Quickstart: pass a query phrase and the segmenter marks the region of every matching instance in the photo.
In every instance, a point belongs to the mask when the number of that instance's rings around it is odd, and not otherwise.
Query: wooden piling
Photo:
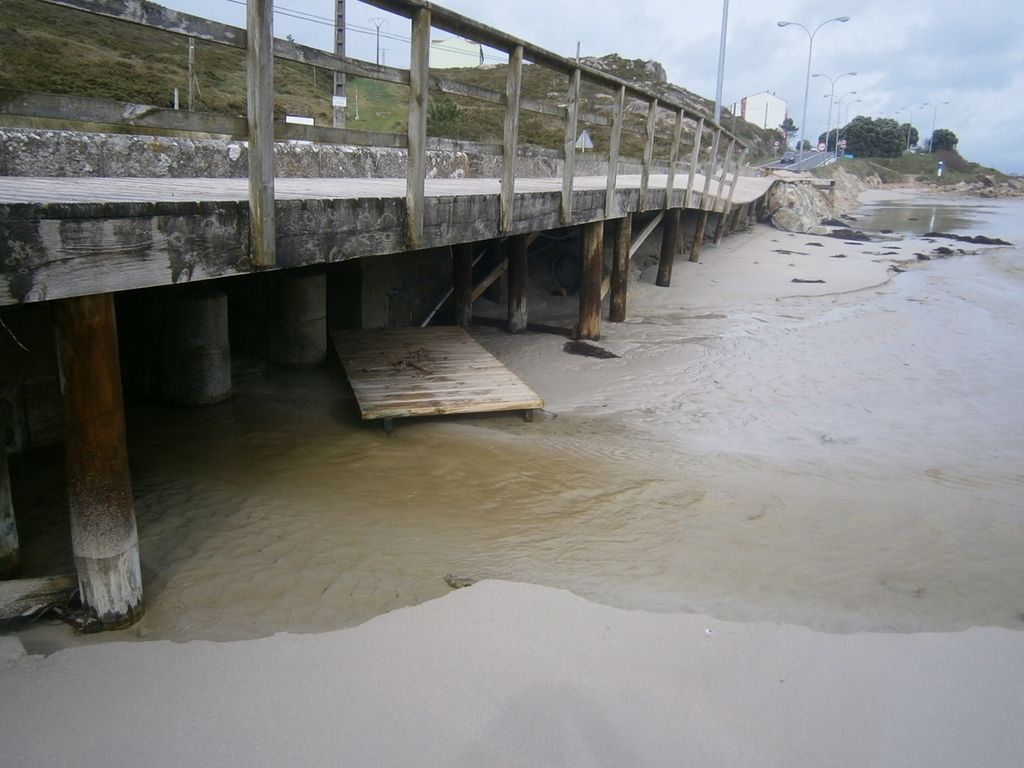
[[[273,0],[247,0],[247,95],[249,154],[249,185],[250,251],[252,263],[259,267],[273,266],[276,262],[276,232],[274,198],[273,115]]]
[[[674,260],[678,247],[680,231],[681,209],[675,208],[667,211],[662,223],[662,239],[658,271],[655,285],[662,287],[669,287],[671,282]]]
[[[510,332],[515,333],[526,330],[528,321],[528,251],[529,235],[519,235],[510,238],[508,250],[508,328]]]
[[[611,279],[611,287],[609,313],[609,322],[624,322],[626,315],[626,308],[632,229],[632,215],[627,215],[619,220],[616,234]]]
[[[455,324],[466,328],[472,324],[473,296],[473,247],[471,243],[453,245],[452,251],[453,263],[453,297],[455,312]]]
[[[0,401],[0,579],[7,578],[16,572],[20,561],[20,552],[18,535],[11,494],[10,476],[7,458],[6,441],[6,416],[2,401]]]
[[[694,236],[689,257],[689,261],[694,263],[699,261],[700,252],[702,247],[709,215],[709,210],[700,210],[698,216],[695,229]]]
[[[408,122],[406,210],[406,239],[409,249],[421,247],[423,239],[424,195],[427,160],[427,128],[431,10],[425,7],[413,9],[410,51],[410,76]]]
[[[137,621],[143,614],[141,571],[132,490],[127,454],[113,294],[103,294],[61,300],[56,313],[61,376],[66,412],[66,435],[65,448],[72,544],[82,601],[106,629],[120,629]]]
[[[601,322],[601,290],[603,266],[603,249],[604,221],[583,224],[583,247],[581,270],[581,278],[579,294],[579,320],[577,328],[577,338],[582,339],[596,340],[600,338]]]

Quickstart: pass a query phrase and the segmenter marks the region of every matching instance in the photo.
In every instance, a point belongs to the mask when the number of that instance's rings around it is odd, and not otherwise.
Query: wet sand
[[[137,748],[151,765],[184,754],[167,746],[186,731],[200,763],[228,748],[236,763],[325,762],[342,753],[363,764],[677,764],[683,758],[718,765],[1017,765],[1024,746],[1016,724],[1024,713],[1024,611],[1024,420],[1020,250],[966,247],[975,255],[917,263],[914,255],[942,245],[909,238],[857,244],[760,228],[704,250],[701,265],[677,260],[672,289],[656,289],[650,267],[631,285],[629,321],[605,327],[601,345],[621,356],[607,361],[564,354],[559,337],[477,329],[474,334],[545,398],[547,410],[531,425],[506,416],[399,422],[393,437],[359,423],[338,371],[293,374],[254,365],[238,373],[238,393],[226,406],[186,412],[151,406],[131,412],[130,440],[149,613],[137,628],[42,659],[15,657],[0,677],[0,702],[14,755],[58,755],[62,738],[110,730],[125,708],[84,707],[105,673],[117,677],[104,690],[161,706],[127,712],[152,739]],[[18,719],[29,714],[63,724],[76,708],[89,714],[52,741],[27,745]],[[29,652],[48,653],[75,642],[63,627],[38,627],[19,635]],[[571,305],[537,290],[532,313],[540,321],[571,316]],[[234,640],[228,643],[110,645],[111,639]],[[448,597],[445,574],[492,580]]]

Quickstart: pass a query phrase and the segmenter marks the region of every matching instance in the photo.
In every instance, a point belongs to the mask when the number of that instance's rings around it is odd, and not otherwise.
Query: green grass
[[[184,37],[31,0],[1,0],[0,5],[0,88],[99,98],[170,107],[177,87],[182,108],[188,104],[188,40]],[[197,40],[195,44],[195,110],[238,116],[246,115],[244,51]],[[314,116],[318,125],[331,125],[333,80],[331,72],[292,62],[275,61],[275,115],[280,119],[286,113]],[[347,124],[352,129],[389,133],[405,133],[407,123],[408,87],[361,78],[349,78]],[[428,123],[432,135],[482,142],[501,142],[505,110],[498,105],[462,97],[431,93],[430,100],[445,105],[434,113],[446,118]],[[522,96],[557,106],[565,104],[569,77],[528,63],[523,69]],[[564,139],[564,122],[556,117],[521,111],[519,126],[519,143],[561,150]],[[433,72],[439,76],[503,93],[506,86],[506,66],[496,66]],[[620,155],[638,160],[643,155],[646,114],[642,109],[626,115]],[[581,110],[610,117],[613,92],[585,82],[581,90]],[[611,75],[649,86],[643,62],[612,57],[605,60]],[[763,149],[775,137],[739,119],[734,127],[741,139]],[[588,129],[598,152],[609,151],[610,128],[581,122],[578,130]],[[651,86],[673,98],[685,97],[710,112],[710,102],[680,88],[659,84]],[[657,141],[655,157],[665,159],[669,153],[669,139]]]
[[[933,154],[929,153],[908,154],[895,158],[856,158],[852,160],[843,160],[839,164],[820,170],[819,175],[831,175],[836,167],[841,167],[849,172],[862,177],[877,175],[886,183],[902,183],[916,181],[932,183],[941,186],[949,186],[964,182],[978,181],[981,176],[988,176],[997,181],[1005,181],[1007,177],[1000,172],[966,160],[954,151],[940,151]],[[936,173],[939,160],[944,163],[943,175],[939,178]]]

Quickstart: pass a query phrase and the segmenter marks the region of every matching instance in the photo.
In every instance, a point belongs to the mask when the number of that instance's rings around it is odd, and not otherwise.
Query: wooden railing
[[[728,167],[733,169],[733,189],[745,148],[742,142],[692,103],[671,99],[544,49],[425,0],[363,0],[368,4],[411,19],[409,70],[372,64],[272,37],[272,0],[247,0],[247,30],[182,13],[142,0],[41,0],[54,4],[244,50],[247,57],[248,119],[83,98],[0,91],[0,114],[84,121],[107,125],[142,126],[155,131],[184,131],[247,136],[250,144],[250,249],[255,266],[272,266],[275,262],[273,141],[291,139],[402,149],[407,150],[406,243],[411,250],[423,243],[424,184],[428,168],[427,151],[457,150],[501,156],[500,230],[507,233],[512,227],[521,112],[537,113],[564,121],[564,146],[546,153],[562,160],[561,222],[572,222],[575,145],[580,123],[610,129],[605,217],[619,217],[615,194],[623,132],[635,129],[626,124],[626,96],[647,103],[641,171],[641,207],[646,199],[652,168],[667,168],[666,207],[670,207],[680,168],[684,122],[693,121],[684,206],[692,205],[695,178],[702,150],[706,153],[702,206],[705,210],[715,168],[722,168],[717,180],[721,193]],[[302,63],[335,72],[409,87],[407,131],[405,135],[273,122],[273,58]],[[431,75],[429,65],[430,28],[438,28],[508,54],[506,89],[501,93]],[[505,107],[501,145],[427,137],[429,93],[433,92],[473,99]],[[523,62],[549,69],[568,78],[565,106],[554,106],[522,96]],[[612,117],[580,109],[583,82],[612,92]],[[659,130],[659,117],[664,111],[673,116],[671,131]],[[669,147],[668,157],[655,157],[659,139]],[[729,142],[724,158],[718,155],[724,138]]]

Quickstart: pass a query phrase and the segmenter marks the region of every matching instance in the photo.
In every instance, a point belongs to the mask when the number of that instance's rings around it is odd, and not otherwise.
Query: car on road
[[[795,151],[786,151],[779,160],[780,164],[793,164],[798,160],[797,155]]]

